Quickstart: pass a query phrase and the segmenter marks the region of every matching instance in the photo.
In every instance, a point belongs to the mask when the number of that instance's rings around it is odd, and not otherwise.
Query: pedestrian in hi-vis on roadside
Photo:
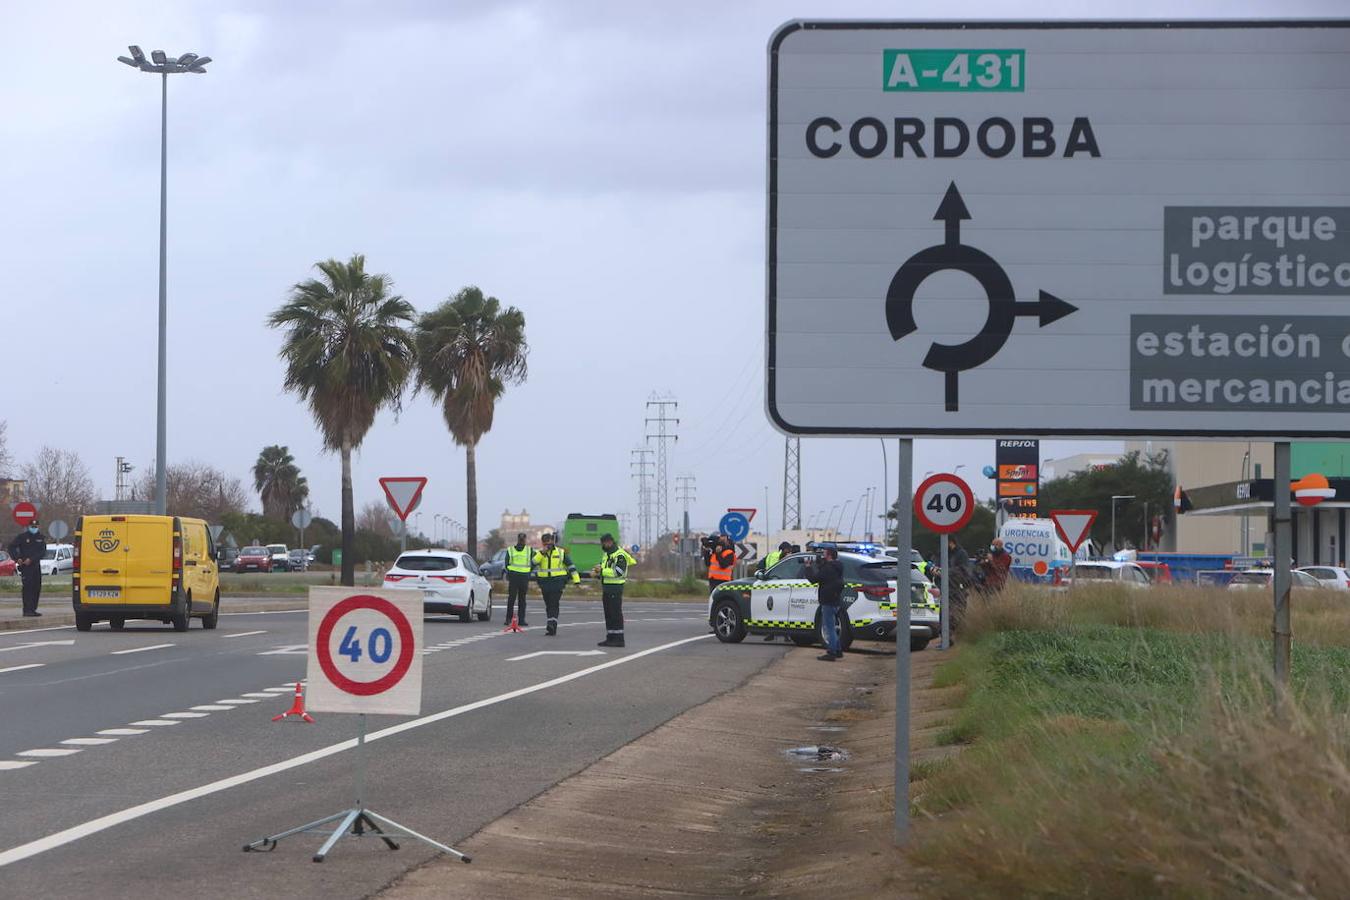
[[[511,624],[513,614],[518,616],[516,624],[521,627],[526,627],[526,597],[533,567],[533,559],[534,551],[526,545],[526,533],[518,533],[515,545],[507,548],[506,573],[508,584],[508,598],[505,615],[506,624]]]
[[[560,602],[563,591],[569,579],[576,584],[581,579],[566,548],[556,546],[556,536],[550,532],[541,536],[542,548],[534,554],[532,559],[536,572],[536,577],[546,606],[546,635],[556,636],[560,611]]]
[[[602,587],[602,599],[606,629],[606,638],[597,645],[604,647],[625,647],[622,597],[628,569],[637,562],[627,551],[617,545],[611,534],[606,533],[601,536],[601,547],[604,554],[602,562],[593,568],[592,574],[600,579]]]
[[[41,616],[37,609],[40,595],[42,574],[40,565],[46,553],[47,548],[45,538],[41,532],[39,522],[35,519],[12,540],[7,549],[21,577],[22,589],[22,615],[26,617]]]
[[[817,658],[824,661],[835,661],[841,657],[838,618],[841,609],[843,586],[843,570],[834,548],[823,548],[806,567],[806,578],[818,586],[818,602],[821,619],[821,629],[825,635],[826,653]]]

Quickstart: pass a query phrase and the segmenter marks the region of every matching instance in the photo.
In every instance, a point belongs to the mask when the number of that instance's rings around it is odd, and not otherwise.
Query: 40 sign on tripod
[[[350,589],[316,588],[311,593],[309,622],[310,650],[307,671],[307,698],[310,711],[396,715],[418,715],[421,710],[422,678],[422,601],[420,596],[402,597],[399,592],[361,592]]]

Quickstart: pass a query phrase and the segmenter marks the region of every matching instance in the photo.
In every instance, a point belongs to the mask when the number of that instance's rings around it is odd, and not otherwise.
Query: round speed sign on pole
[[[959,531],[968,523],[973,513],[974,499],[970,487],[955,474],[940,473],[928,477],[915,491],[913,501],[914,512],[922,525],[930,531],[943,534]]]
[[[421,711],[423,602],[419,592],[316,588],[310,591],[309,635],[306,700],[309,711],[368,714],[417,715]]]

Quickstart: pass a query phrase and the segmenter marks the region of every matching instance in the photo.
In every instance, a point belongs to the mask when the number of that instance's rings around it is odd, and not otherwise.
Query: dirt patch
[[[390,900],[427,898],[616,897],[841,897],[912,896],[916,875],[891,844],[895,659],[890,655],[849,655],[839,664],[818,663],[815,650],[793,651],[739,688],[689,711],[547,791],[461,842],[473,865],[437,859],[407,874],[380,896]],[[943,656],[933,651],[913,654],[915,716],[945,714],[951,693],[930,689],[933,671]],[[848,759],[805,760],[788,752],[794,748],[821,744],[846,750]],[[931,749],[931,741],[916,732],[915,759]]]

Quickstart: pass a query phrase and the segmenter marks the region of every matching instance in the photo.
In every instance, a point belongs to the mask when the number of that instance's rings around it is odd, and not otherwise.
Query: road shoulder
[[[842,663],[819,663],[814,649],[793,651],[737,688],[688,711],[541,794],[474,834],[459,846],[476,860],[468,866],[441,857],[404,875],[381,895],[386,900],[458,897],[469,898],[687,896],[903,896],[910,879],[905,863],[890,845],[893,773],[894,655],[886,650],[849,654]],[[914,654],[916,709],[924,710],[938,653]],[[820,743],[848,750],[851,758],[841,762],[792,757],[791,749]],[[940,722],[945,711],[932,707],[922,722],[928,729]]]

